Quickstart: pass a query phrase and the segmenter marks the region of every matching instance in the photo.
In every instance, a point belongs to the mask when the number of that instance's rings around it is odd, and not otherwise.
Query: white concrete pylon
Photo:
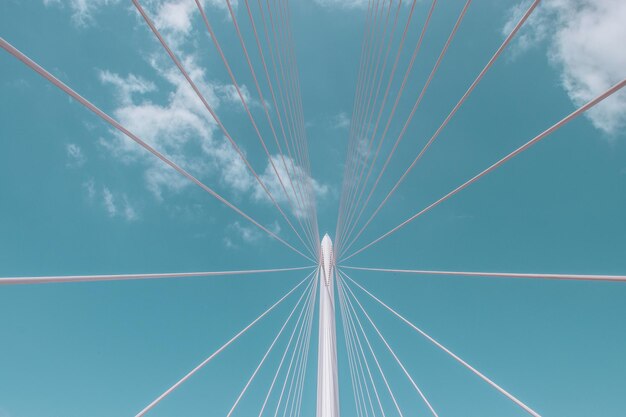
[[[318,364],[317,399],[317,406],[316,417],[339,417],[339,402],[337,360],[335,316],[334,285],[335,262],[331,238],[326,234],[323,238],[321,244],[321,255],[319,273],[320,290]]]

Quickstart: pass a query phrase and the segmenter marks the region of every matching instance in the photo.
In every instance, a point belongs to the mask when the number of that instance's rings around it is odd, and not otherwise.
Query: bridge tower
[[[323,238],[321,244],[321,252],[319,272],[320,297],[319,306],[318,372],[317,379],[317,406],[316,417],[339,417],[338,379],[337,362],[335,312],[334,286],[335,263],[332,242],[327,233]]]

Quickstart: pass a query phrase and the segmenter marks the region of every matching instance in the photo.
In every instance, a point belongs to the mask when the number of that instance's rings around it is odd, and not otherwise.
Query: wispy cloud
[[[94,17],[98,10],[103,7],[113,5],[119,3],[119,0],[43,0],[43,4],[47,7],[61,7],[69,9],[73,23],[79,27],[87,27],[95,22]]]
[[[98,74],[102,84],[112,89],[116,99],[112,113],[120,123],[170,159],[227,197],[248,198],[252,203],[272,204],[232,145],[225,138],[210,114],[186,80],[159,48],[148,54],[147,59],[153,70],[152,81],[148,81],[143,74],[120,74],[107,70],[100,70]],[[199,64],[200,51],[189,36],[193,29],[192,20],[197,12],[193,1],[152,1],[146,0],[145,4],[158,27],[164,34],[185,68],[211,107],[219,114],[233,110],[235,104],[239,112],[241,108],[240,99],[233,85],[211,79],[206,69]],[[100,139],[100,144],[123,163],[137,163],[143,166],[145,186],[159,200],[163,200],[166,193],[178,193],[192,184],[120,133],[111,129],[108,136]],[[258,172],[280,204],[287,202],[284,192],[269,161],[265,161],[264,170]],[[307,177],[303,170],[294,164],[296,172],[292,174],[304,181],[310,180],[316,194],[323,195],[328,191],[326,187]],[[252,106],[260,104],[251,95],[247,87],[242,84],[241,91],[246,101]],[[204,3],[220,8],[226,7],[222,0],[212,0]],[[298,216],[303,214],[302,209],[298,208],[293,213]],[[281,180],[286,180],[286,172],[281,172]]]
[[[173,88],[165,104],[157,104],[143,97],[143,94],[154,91],[154,85],[135,75],[122,76],[106,71],[100,71],[100,81],[114,88],[118,102],[113,114],[124,126],[186,169],[201,177],[216,177],[221,186],[238,197],[250,195],[254,201],[272,204],[265,192],[252,175],[231,144],[219,135],[216,124],[184,78],[172,69],[153,61],[155,72]],[[144,177],[149,190],[161,201],[164,192],[177,192],[190,185],[191,183],[141,149],[121,134],[111,131],[113,136],[100,141],[113,155],[125,162],[142,162],[145,166]],[[205,73],[189,55],[185,60],[187,69],[213,108],[217,109],[224,103],[225,86],[207,81]],[[282,159],[275,155],[272,159],[280,176],[280,181],[268,160],[260,176],[277,201],[282,204],[288,202],[280,182],[282,180],[289,192],[293,192]],[[308,177],[304,170],[287,158],[288,169],[296,171],[291,172],[291,180],[306,184],[309,180],[316,195],[323,198],[329,188]],[[297,206],[294,211],[295,216],[304,216],[303,208]]]
[[[562,86],[574,104],[582,105],[626,76],[626,49],[623,44],[626,34],[626,3],[622,0],[546,0],[538,8],[518,37],[514,53],[519,54],[528,49],[547,42],[547,55],[551,63],[559,70]],[[605,100],[586,114],[595,127],[611,135],[615,135],[626,126],[626,92],[622,91]],[[503,33],[508,33],[530,3],[526,0],[511,9],[510,18],[504,26]]]
[[[332,122],[332,127],[336,129],[347,129],[350,125],[350,119],[346,112],[341,112],[333,117]]]
[[[251,226],[245,226],[238,222],[236,222],[231,226],[235,232],[243,242],[248,243],[253,243],[259,240],[262,236],[260,232],[255,228]]]
[[[126,195],[114,195],[107,186],[102,188],[102,203],[109,217],[120,217],[128,221],[134,221],[138,219],[137,213],[134,207],[130,204]]]
[[[225,246],[231,249],[235,249],[239,248],[241,244],[249,245],[258,244],[264,239],[270,238],[267,235],[254,226],[240,223],[239,221],[235,221],[227,227],[227,233],[223,240]],[[279,234],[281,230],[279,223],[275,222],[267,228],[275,234]]]
[[[83,188],[85,191],[89,200],[93,200],[95,198],[96,194],[96,189],[95,182],[93,178],[90,178],[82,184]]]
[[[220,167],[233,157],[225,151],[219,151],[221,140],[214,138],[215,123],[184,78],[175,70],[153,60],[152,64],[159,76],[170,85],[172,89],[164,104],[157,104],[142,96],[152,90],[152,85],[139,76],[133,75],[122,76],[105,71],[100,71],[100,79],[104,84],[112,86],[118,98],[117,106],[113,112],[116,118],[131,131],[186,169],[193,170],[196,175],[206,175],[216,167]],[[100,143],[123,162],[140,161],[145,165],[145,177],[148,188],[161,200],[163,191],[177,191],[191,184],[169,168],[145,152],[122,134],[112,131],[112,137],[101,139]],[[208,101],[214,108],[218,108],[220,103],[214,91],[214,86],[206,80],[204,71],[198,67],[191,57],[185,59],[187,68]]]
[[[177,47],[185,41],[194,28],[193,19],[199,17],[199,13],[195,1],[183,0],[149,0],[145,2],[145,6],[151,10],[151,14],[156,25],[160,30],[164,31],[169,42],[171,42],[173,47]],[[227,11],[227,4],[225,0],[202,0],[201,3],[204,8],[210,7],[224,11]],[[231,0],[231,4],[236,11],[237,6],[237,0]],[[223,15],[229,18],[228,11]]]
[[[66,166],[70,168],[75,168],[80,167],[84,165],[86,161],[86,157],[81,148],[76,144],[70,143],[66,145],[66,151],[67,159]]]
[[[123,219],[130,222],[135,221],[139,219],[139,215],[134,205],[130,203],[128,196],[124,193],[112,191],[108,186],[98,186],[93,178],[90,178],[82,183],[82,187],[86,195],[88,201],[96,207],[103,209],[109,217]]]
[[[314,0],[314,4],[315,3],[323,7],[329,8],[352,9],[362,9],[366,8],[368,4],[368,0]]]
[[[288,203],[289,198],[292,202],[292,211],[294,215],[301,218],[309,213],[313,202],[309,197],[320,199],[326,197],[329,192],[329,187],[310,177],[305,170],[291,159],[286,156],[284,160],[278,155],[272,155],[273,167],[269,161],[260,177],[270,192],[277,202],[284,206]],[[255,182],[254,194],[254,198],[258,201],[270,202],[269,198],[261,186]]]
[[[197,11],[197,7],[194,1],[184,0],[143,0],[144,5],[154,12],[154,20],[158,27],[169,32],[172,37],[177,37],[181,40],[190,32],[193,26],[192,20]],[[43,0],[43,4],[47,7],[54,7],[67,9],[70,13],[72,21],[76,26],[82,28],[91,26],[96,23],[95,17],[100,10],[105,7],[121,4],[121,0]],[[227,5],[225,0],[201,0],[202,7],[212,7],[218,9],[227,10]],[[238,0],[231,0],[234,9],[237,8]],[[127,9],[132,11],[135,7],[130,7]]]
[[[106,210],[110,217],[114,217],[117,213],[117,207],[115,203],[113,195],[107,187],[103,187],[103,203]]]
[[[127,104],[131,104],[134,94],[139,95],[154,91],[157,87],[153,83],[135,75],[131,74],[124,78],[117,74],[106,70],[99,72],[100,81],[104,84],[108,84],[115,87],[115,91],[120,103]]]

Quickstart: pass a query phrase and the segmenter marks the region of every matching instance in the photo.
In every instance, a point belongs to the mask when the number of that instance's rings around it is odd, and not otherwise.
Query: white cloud
[[[144,0],[141,5],[152,10],[151,16],[158,28],[167,31],[172,37],[176,37],[181,40],[190,32],[193,26],[192,21],[194,14],[199,14],[194,0]],[[54,7],[65,8],[70,11],[72,20],[75,25],[81,27],[86,27],[92,25],[95,21],[95,16],[101,8],[119,4],[121,0],[43,0],[43,4],[47,7]],[[201,0],[203,7],[211,7],[227,11],[227,5],[225,0]],[[237,0],[230,0],[235,11],[237,8]],[[134,6],[127,9],[134,10]]]
[[[75,144],[71,143],[66,145],[66,152],[68,161],[65,165],[71,168],[81,167],[86,162],[86,158],[80,147]]]
[[[104,71],[100,73],[100,78],[103,83],[113,86],[118,98],[118,105],[113,112],[116,118],[133,133],[186,169],[193,170],[196,175],[204,175],[210,172],[213,167],[222,165],[216,159],[224,158],[224,152],[214,152],[222,142],[214,139],[215,123],[187,82],[177,71],[171,68],[165,70],[155,59],[152,63],[159,76],[170,84],[172,90],[168,96],[165,104],[156,104],[142,97],[142,93],[152,91],[151,85],[140,77],[132,75],[124,77]],[[100,140],[103,145],[123,161],[142,161],[146,166],[145,177],[147,185],[157,198],[162,198],[162,190],[177,191],[191,184],[179,175],[120,133],[112,131],[114,137]],[[219,108],[219,101],[214,92],[214,86],[206,81],[204,71],[199,68],[190,57],[185,60],[187,69],[209,103],[215,108]],[[213,161],[207,162],[207,157]]]
[[[234,232],[243,242],[248,244],[257,242],[262,236],[259,230],[254,226],[243,225],[238,222],[234,222],[231,226],[231,228]]]
[[[93,178],[90,178],[83,182],[82,186],[90,203],[94,204],[98,207],[103,208],[109,217],[114,218],[118,217],[130,222],[138,220],[139,216],[137,211],[133,204],[130,203],[128,196],[124,193],[113,191],[108,186],[98,186]]]
[[[113,195],[107,187],[104,187],[102,192],[103,194],[103,203],[106,210],[110,217],[114,217],[117,213],[117,207],[115,203]]]
[[[115,194],[106,186],[102,188],[102,203],[109,217],[117,217],[119,216],[128,221],[134,221],[138,219],[138,216],[135,208],[131,206],[126,195],[122,194]]]
[[[239,243],[250,245],[251,244],[256,244],[264,238],[268,236],[254,225],[242,224],[238,221],[235,221],[227,227],[227,235],[222,239],[225,246],[231,249],[235,249],[239,248]],[[272,225],[268,226],[268,229],[275,234],[279,234],[281,230],[280,225],[275,221]]]
[[[518,54],[546,40],[550,62],[560,71],[561,84],[575,105],[582,105],[622,79],[626,76],[626,49],[623,44],[626,37],[626,2],[622,0],[547,0],[540,5],[528,21],[527,26],[520,34],[516,44]],[[620,91],[586,113],[594,126],[609,134],[617,134],[626,124],[626,91]],[[528,6],[527,1],[512,8],[510,17],[502,31],[507,34]]]
[[[329,191],[329,187],[308,176],[305,170],[288,157],[285,157],[285,164],[283,164],[283,159],[278,155],[272,155],[273,167],[269,161],[260,177],[276,201],[284,207],[287,207],[288,199],[293,202],[292,212],[297,217],[303,218],[311,208],[312,201],[307,198],[307,185],[309,185],[313,194],[316,199],[327,197]],[[254,192],[254,198],[259,201],[265,201],[270,204],[271,201],[261,186],[256,181]]]
[[[314,0],[315,3],[323,7],[330,8],[353,9],[358,9],[366,8],[368,4],[368,0]]]
[[[175,47],[181,44],[191,32],[194,27],[193,19],[200,16],[197,6],[194,0],[151,0],[146,2],[145,6],[153,11],[150,14],[157,27],[164,32],[169,42]],[[211,17],[205,8],[210,7],[226,11],[226,16],[229,17],[226,0],[202,0],[201,3],[210,19]],[[231,4],[236,12],[238,0],[231,0]],[[202,30],[205,26],[202,22]]]
[[[117,74],[107,71],[100,71],[99,74],[100,81],[105,84],[110,84],[116,88],[116,94],[121,103],[128,104],[132,103],[133,94],[143,94],[154,91],[156,87],[153,83],[142,78],[131,74],[124,78]]]
[[[71,13],[71,17],[74,24],[80,27],[88,26],[94,22],[94,16],[99,9],[103,7],[113,5],[119,3],[119,0],[43,0],[43,4],[47,7],[55,6],[56,7],[66,7]]]
[[[124,202],[123,212],[123,216],[126,220],[131,221],[137,220],[138,216],[136,211],[128,202],[126,198]]]
[[[219,146],[215,146],[211,149],[206,148],[206,152],[211,154],[215,157],[216,169],[220,174],[220,180],[224,186],[237,194],[244,194],[248,192],[255,182],[255,181],[239,154],[234,151],[230,143],[222,142]]]
[[[350,119],[346,113],[342,112],[336,115],[335,115],[332,121],[332,127],[338,129],[347,129],[350,125]]]
[[[227,85],[223,85],[216,88],[216,92],[219,94],[221,99],[225,102],[235,105],[243,110],[243,105],[240,97],[235,85],[229,84]],[[249,91],[246,85],[239,85],[239,90],[243,99],[248,107],[251,108],[260,104],[255,100],[253,100]]]
[[[93,200],[95,198],[96,192],[95,186],[95,182],[93,178],[91,178],[84,182],[83,183],[82,185],[86,192],[89,199],[89,200]]]
[[[137,76],[130,75],[125,77],[105,71],[100,72],[100,81],[114,87],[119,102],[113,113],[122,124],[149,144],[198,177],[215,176],[223,187],[236,196],[250,195],[254,201],[272,204],[262,188],[251,174],[245,164],[229,142],[219,136],[216,124],[184,78],[172,69],[166,71],[154,60],[153,65],[159,75],[173,87],[166,104],[159,105],[143,98],[142,94],[153,91],[154,85]],[[148,189],[161,201],[164,191],[177,192],[190,185],[189,181],[146,152],[120,133],[112,131],[113,137],[101,140],[102,144],[124,162],[139,161],[145,164],[144,176]],[[224,86],[208,82],[203,70],[199,68],[190,56],[185,59],[186,68],[213,108],[217,109],[224,100]],[[269,161],[259,176],[277,201],[286,209],[287,198]],[[279,156],[273,156],[272,159],[288,191],[292,192],[286,172]],[[310,179],[316,196],[323,197],[328,193],[328,187]],[[292,180],[306,182],[309,178],[303,169],[294,163],[295,171]],[[302,216],[307,208],[296,207],[293,215]],[[291,171],[291,161],[287,157],[286,161]]]
[[[239,198],[246,196],[256,203],[271,204],[270,199],[258,197],[263,191],[229,141],[225,138],[210,114],[187,81],[160,48],[148,56],[148,61],[158,78],[153,82],[135,74],[122,75],[107,71],[99,71],[99,79],[103,84],[112,87],[116,97],[116,104],[112,113],[115,118],[130,131],[206,184],[223,194],[218,184],[227,191],[224,195],[228,199],[230,194]],[[219,115],[221,111],[233,111],[225,105],[236,105],[241,109],[241,101],[233,85],[220,83],[209,79],[207,73],[198,63],[198,52],[189,54],[189,47],[194,48],[191,40],[185,43],[190,32],[192,15],[197,12],[193,1],[146,1],[146,7],[151,9],[156,22],[164,32],[165,36],[171,35],[175,40],[172,45],[187,72],[209,104]],[[144,167],[144,179],[147,187],[158,200],[163,200],[164,193],[180,191],[192,183],[151,155],[121,133],[111,129],[111,136],[100,140],[101,144],[124,163],[141,163]],[[278,202],[285,202],[284,194],[270,165],[267,161],[265,171],[259,171]],[[241,85],[241,91],[247,103],[251,106],[261,103],[253,99],[247,86]],[[327,188],[313,181],[314,187],[320,195],[327,193]],[[208,4],[227,7],[222,0],[210,0]],[[297,173],[304,178],[303,172],[298,168]],[[162,88],[169,90],[169,94],[164,95]]]

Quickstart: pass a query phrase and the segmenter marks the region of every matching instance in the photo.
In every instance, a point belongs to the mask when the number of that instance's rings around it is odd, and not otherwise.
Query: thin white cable
[[[261,368],[277,342],[289,322],[294,314],[300,303],[309,289],[312,291],[311,285],[316,281],[312,279],[300,296],[290,313],[268,348],[252,374],[243,388],[226,417],[230,417],[238,405]]]
[[[356,382],[354,369],[353,360],[352,348],[350,338],[348,334],[348,327],[349,329],[347,318],[344,307],[344,301],[341,296],[341,292],[339,291],[340,296],[339,299],[340,310],[342,319],[343,329],[347,355],[351,380],[356,412],[359,417],[362,415],[361,408],[360,399]]]
[[[438,270],[418,270],[396,269],[375,268],[346,266],[342,264],[342,268],[367,271],[425,275],[438,275],[457,276],[478,277],[501,278],[541,279],[558,280],[600,281],[619,282],[626,282],[626,275],[568,274],[554,274],[532,273],[498,272],[460,271]]]
[[[361,356],[365,363],[369,378],[375,394],[377,401],[382,417],[386,417],[386,414],[382,405],[378,391],[372,374],[369,365],[366,355],[361,342],[361,339],[358,333],[356,326],[352,317],[349,317],[350,326],[353,330],[353,334],[355,334]],[[342,291],[340,295],[341,297],[345,297]]]
[[[305,352],[304,371],[302,375],[301,384],[298,396],[297,397],[295,409],[297,413],[297,417],[299,417],[301,413],[301,409],[303,393],[306,380],[306,374],[307,368],[310,349],[311,336],[312,332],[311,333],[313,322],[311,318],[309,326],[309,331],[307,339],[307,346]]]
[[[369,389],[369,386],[366,379],[363,365],[363,361],[369,371],[369,367],[365,358],[362,351],[360,356],[359,353],[357,339],[360,345],[360,341],[356,332],[350,310],[346,307],[349,330],[352,336],[351,337],[354,351],[356,352],[357,362],[359,365],[361,375],[370,407],[373,416],[377,415],[376,414]],[[374,388],[380,407],[380,401],[377,394],[376,388],[373,382],[373,379],[370,379]],[[340,297],[344,297],[342,293],[340,293]],[[345,297],[344,302],[345,304]],[[371,378],[371,372],[370,375]]]
[[[363,313],[394,358],[421,398],[430,410],[434,417],[439,417],[437,413],[432,406],[432,405],[423,392],[406,369],[404,365],[389,344],[362,305],[347,283],[345,286],[360,308]],[[356,316],[356,312],[349,297],[347,300],[350,308],[353,310]],[[358,315],[356,320],[359,320]],[[349,278],[345,273],[344,275]]]
[[[208,102],[202,93],[167,42],[148,15],[143,7],[138,0],[131,0],[134,5],[158,40],[165,50],[168,55],[186,80],[196,95],[210,114],[210,115],[231,145],[233,149],[239,156],[273,204],[307,250],[309,250],[312,256],[316,256],[313,251],[300,235],[292,223],[263,180],[254,169],[246,157],[244,153],[234,140],[216,113],[214,109]],[[262,138],[259,133],[260,140],[264,143]]]
[[[304,357],[306,350],[307,340],[310,336],[310,328],[312,321],[313,312],[311,309],[308,319],[307,325],[302,343],[298,352],[298,357],[296,363],[296,368],[293,374],[291,382],[288,393],[287,399],[285,403],[285,407],[283,413],[283,417],[284,417],[286,413],[287,408],[291,403],[291,409],[290,416],[294,415],[293,414],[293,409],[295,398],[295,391],[298,387],[304,359]],[[294,399],[292,399],[292,392],[294,392]]]
[[[358,287],[376,301],[428,340],[433,344],[443,351],[480,378],[512,401],[534,417],[540,417],[542,416],[528,406],[480,372],[440,343],[422,330],[416,326],[379,299],[358,283],[343,273],[347,278]]]
[[[362,335],[363,335],[369,350],[375,362],[384,382],[396,409],[400,417],[403,417],[403,414],[401,410],[384,372],[379,362],[375,352],[364,329],[359,321],[357,321]],[[338,274],[338,280],[339,286],[341,291],[343,291],[343,280],[340,274]]]
[[[94,113],[98,116],[166,164],[191,181],[208,193],[275,239],[307,259],[313,261],[312,259],[297,249],[266,227],[262,225],[215,191],[203,183],[180,166],[175,163],[127,129],[118,122],[57,78],[43,68],[1,37],[0,38],[0,46],[23,63]]]
[[[286,387],[286,385],[289,379],[296,354],[299,350],[301,343],[302,338],[301,337],[304,333],[305,325],[306,321],[304,321],[303,325],[300,329],[294,349],[291,356],[290,360],[285,377],[281,390],[277,404],[275,412],[274,417],[277,417],[278,412],[280,408]],[[309,316],[312,314],[313,309],[310,309]]]
[[[259,413],[257,417],[262,417],[264,411],[277,379],[279,375],[283,365],[292,343],[294,337],[298,329],[301,328],[301,319],[302,321],[302,326],[304,326],[304,319],[308,316],[308,312],[311,307],[311,303],[314,301],[317,289],[315,286],[312,290],[306,305],[300,312],[290,336],[278,366],[267,393]]]
[[[316,267],[313,266],[309,267],[286,268],[274,269],[241,270],[223,271],[187,272],[171,273],[126,274],[104,275],[85,275],[63,276],[45,276],[23,277],[12,277],[0,278],[0,285],[40,284],[55,283],[86,282],[131,280],[150,279],[180,278],[242,275],[296,271],[314,268]]]
[[[222,346],[183,377],[159,396],[153,401],[138,413],[137,413],[135,417],[139,417],[143,416],[176,389],[190,378],[207,364],[215,357],[224,350],[252,327],[276,307],[312,276],[315,271],[310,274],[284,295],[275,303],[254,320]]]

